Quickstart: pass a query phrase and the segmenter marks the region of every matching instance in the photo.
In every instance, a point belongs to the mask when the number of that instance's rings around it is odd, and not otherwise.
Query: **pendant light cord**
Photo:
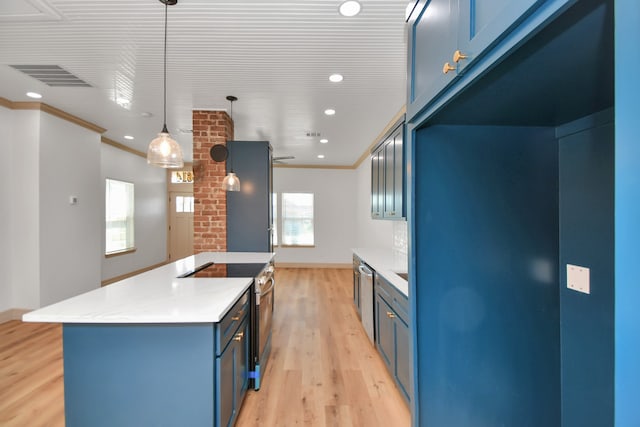
[[[167,97],[166,92],[167,94],[167,31],[168,9],[168,2],[165,2],[165,17],[164,40],[164,101],[163,124],[163,132],[168,133],[166,125],[166,106],[167,102],[166,101]]]

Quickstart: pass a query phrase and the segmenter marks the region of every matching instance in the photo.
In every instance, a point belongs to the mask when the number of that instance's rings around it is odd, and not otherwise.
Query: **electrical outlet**
[[[589,268],[568,264],[567,265],[567,288],[583,293],[590,294],[590,272]]]

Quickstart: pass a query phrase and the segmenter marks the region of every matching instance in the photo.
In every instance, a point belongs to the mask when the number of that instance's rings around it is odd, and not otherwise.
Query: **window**
[[[106,179],[106,227],[105,254],[111,254],[126,251],[134,249],[134,184],[110,179]]]
[[[176,213],[194,213],[194,196],[176,196]]]
[[[278,229],[279,231],[278,222],[278,194],[273,192],[272,197],[272,246],[278,246]]]
[[[311,193],[282,193],[281,222],[282,226],[281,231],[282,246],[314,246],[314,195]]]

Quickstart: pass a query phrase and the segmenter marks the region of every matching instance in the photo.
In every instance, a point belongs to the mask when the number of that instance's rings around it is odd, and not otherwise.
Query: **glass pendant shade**
[[[165,128],[162,132],[158,134],[158,137],[152,140],[148,147],[147,156],[147,164],[165,168],[179,168],[183,167],[183,157],[181,147],[171,136]]]
[[[225,177],[223,180],[223,189],[227,191],[240,191],[240,181],[239,179],[234,172],[229,172]]]

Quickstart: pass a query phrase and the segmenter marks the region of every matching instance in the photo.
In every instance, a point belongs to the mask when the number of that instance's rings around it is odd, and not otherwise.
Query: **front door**
[[[194,198],[192,192],[177,192],[171,191],[169,194],[170,198],[169,233],[169,260],[174,261],[192,255],[194,251],[193,246],[193,240],[194,232],[193,228],[194,206]]]

